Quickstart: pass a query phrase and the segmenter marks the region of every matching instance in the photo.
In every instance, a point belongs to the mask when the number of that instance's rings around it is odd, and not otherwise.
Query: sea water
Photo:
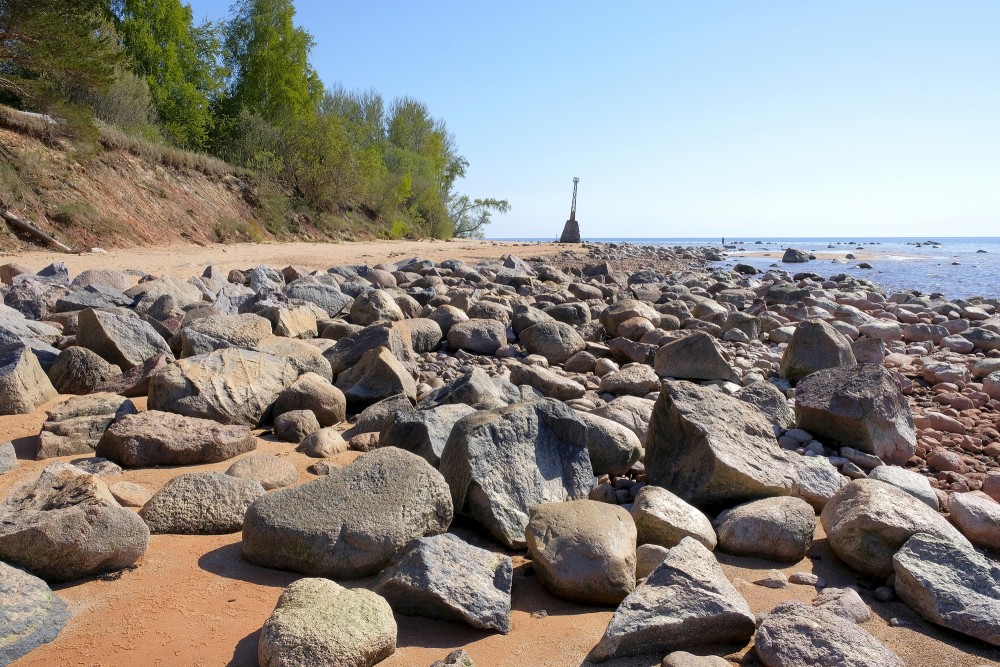
[[[723,250],[727,257],[724,261],[712,263],[714,267],[731,268],[737,263],[748,264],[763,270],[776,267],[792,273],[809,272],[826,277],[841,273],[868,280],[888,291],[916,290],[925,294],[940,293],[949,298],[964,298],[973,296],[1000,297],[1000,237],[962,237],[906,238],[896,237],[808,238],[726,237],[724,246],[721,238],[585,238],[584,241],[629,243],[647,245],[690,246],[709,246]],[[789,247],[817,254],[833,254],[836,258],[813,260],[807,263],[781,263],[781,255]],[[771,253],[766,257],[748,257],[742,253]],[[872,269],[857,268],[863,262],[870,264]],[[859,259],[849,260],[844,257],[852,253]],[[501,239],[506,240],[540,240],[536,239]]]

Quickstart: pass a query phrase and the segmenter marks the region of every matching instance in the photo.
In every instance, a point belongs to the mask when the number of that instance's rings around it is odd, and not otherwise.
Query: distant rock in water
[[[810,255],[804,251],[798,250],[793,248],[789,248],[785,250],[782,258],[782,262],[787,263],[803,263],[809,261]]]

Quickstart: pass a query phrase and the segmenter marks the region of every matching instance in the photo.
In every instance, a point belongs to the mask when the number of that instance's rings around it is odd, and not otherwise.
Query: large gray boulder
[[[61,402],[46,411],[46,418],[39,433],[39,446],[35,457],[40,460],[53,457],[93,453],[107,427],[116,420],[138,412],[132,401],[116,394],[102,392],[72,397]]]
[[[143,506],[139,514],[149,527],[151,533],[194,534],[203,535],[232,533],[241,530],[246,511],[253,502],[265,493],[263,486],[256,481],[214,472],[196,472],[180,475],[172,479]]]
[[[137,414],[125,416],[110,426],[104,433],[96,449],[99,456],[105,457],[127,468],[194,465],[224,461],[255,449],[257,442],[249,427],[242,425],[223,425],[211,420],[201,419],[153,410],[148,410]]]
[[[260,498],[249,508],[244,519],[242,549],[244,558],[253,564],[338,579],[354,579],[378,573],[387,566],[393,557],[413,539],[446,531],[453,517],[453,506],[448,487],[439,473],[420,457],[396,448],[383,448],[366,453],[347,466],[317,480],[292,488],[276,491]]]
[[[482,368],[474,367],[470,372],[455,380],[433,391],[420,401],[417,408],[424,410],[448,404],[466,404],[478,410],[488,410],[505,406],[509,403],[501,391]]]
[[[636,527],[629,513],[621,507],[591,500],[578,500],[565,502],[543,503],[531,508],[525,535],[526,545],[536,573],[542,585],[556,596],[586,604],[618,605],[634,588],[636,577]]]
[[[876,467],[869,472],[868,477],[898,487],[926,504],[935,511],[939,510],[940,502],[937,495],[929,482],[927,477],[914,471],[893,465],[882,465]]]
[[[289,284],[284,293],[290,298],[311,303],[323,309],[332,318],[340,314],[352,302],[352,298],[342,292],[337,286],[324,284],[317,282],[312,282],[312,279],[299,279]]]
[[[519,333],[519,340],[529,354],[537,354],[542,356],[551,364],[561,364],[572,356],[586,347],[585,341],[573,327],[562,322],[553,321],[537,323],[526,328]]]
[[[909,539],[893,557],[893,566],[895,574],[895,592],[905,603],[929,621],[996,646],[1000,646],[1000,564],[981,554],[969,546],[926,533],[917,533]]]
[[[632,505],[631,513],[636,525],[639,544],[653,544],[668,548],[675,547],[684,537],[693,537],[711,551],[717,547],[717,537],[712,523],[704,513],[662,487],[648,485],[639,490]]]
[[[510,381],[517,385],[528,385],[540,391],[544,396],[564,401],[582,397],[587,392],[584,386],[549,369],[537,366],[530,366],[523,364],[516,364],[511,367]]]
[[[380,322],[389,322],[403,320],[404,316],[400,308],[393,299],[389,292],[381,290],[368,290],[358,295],[350,307],[350,321],[354,324],[365,326]]]
[[[901,466],[915,453],[916,435],[908,403],[893,375],[883,367],[871,364],[863,364],[858,366],[817,371],[800,382],[796,389],[795,413],[797,425],[819,439],[834,441],[877,456],[885,462]]]
[[[740,382],[740,377],[724,356],[722,350],[714,338],[705,332],[698,331],[662,346],[656,351],[654,359],[654,368],[658,376],[680,379]]]
[[[1000,552],[1000,504],[984,493],[954,493],[949,496],[948,509],[952,520],[962,533],[974,544],[978,546]]]
[[[215,315],[195,320],[179,331],[182,357],[193,356],[231,347],[253,349],[263,340],[272,335],[272,324],[265,318],[253,313],[243,313],[232,315]]]
[[[333,377],[356,365],[365,353],[376,347],[385,347],[399,360],[405,364],[414,362],[414,353],[409,333],[402,328],[383,324],[374,324],[338,339],[335,345],[324,351],[323,355],[330,364]]]
[[[53,463],[44,470],[38,479],[9,495],[0,507],[0,560],[19,566],[49,582],[65,582],[93,575],[122,569],[135,563],[145,551],[149,540],[149,531],[144,522],[134,513],[121,507],[111,494],[103,481],[69,464]]]
[[[231,348],[179,360],[169,365],[152,377],[149,388],[148,408],[198,418],[211,419],[224,424],[244,424],[254,428],[263,420],[280,393],[297,379],[299,373],[286,361],[260,352]]]
[[[377,594],[362,588],[349,590],[328,579],[304,578],[293,583],[282,593],[274,610],[262,627],[258,641],[258,662],[261,667],[370,667],[395,653],[397,628],[389,603]]]
[[[780,367],[780,375],[794,385],[807,376],[819,370],[855,366],[857,362],[853,353],[850,340],[836,330],[833,326],[822,320],[806,320],[799,323],[783,354]]]
[[[507,343],[505,323],[496,320],[478,319],[472,319],[464,322],[459,322],[450,327],[447,336],[449,347],[453,350],[461,350],[475,354],[486,355],[492,355]]]
[[[754,501],[726,510],[719,514],[713,523],[718,539],[719,549],[728,553],[785,562],[796,562],[804,558],[812,542],[816,524],[814,508],[803,499],[791,497],[776,497]]]
[[[833,552],[850,567],[862,573],[884,578],[893,572],[892,557],[910,537],[917,533],[926,533],[972,548],[967,539],[941,515],[916,498],[895,486],[871,479],[859,479],[846,484],[828,503],[821,514],[821,521]]]
[[[459,420],[453,428],[441,458],[440,469],[449,486],[456,511],[470,516],[481,524],[497,539],[513,548],[525,548],[524,530],[527,526],[529,509],[541,503],[586,499],[595,483],[587,447],[587,427],[566,405],[551,399],[542,399],[473,414]]]
[[[396,412],[380,432],[378,447],[392,446],[409,451],[422,457],[435,467],[439,465],[441,455],[455,424],[462,418],[477,411],[469,405],[460,404],[447,404],[426,410],[404,410]]]
[[[754,617],[747,603],[726,577],[713,554],[693,538],[685,538],[669,551],[665,559],[621,604],[615,612],[603,637],[591,653],[591,660],[600,661],[629,656],[652,654],[662,655],[671,651],[709,644],[743,641],[752,636],[755,630]]]
[[[112,311],[96,310],[89,308],[79,313],[75,344],[91,350],[110,363],[118,366],[124,371],[141,364],[146,360],[159,354],[171,355],[171,351],[166,341],[151,325],[132,312],[124,310]]]
[[[111,364],[95,353],[86,348],[78,346],[71,346],[61,351],[47,374],[58,392],[64,394],[88,394],[96,391],[99,386],[115,377],[120,376],[122,371],[119,367]]]
[[[609,419],[589,413],[577,412],[577,416],[586,424],[588,430],[587,447],[595,475],[607,474],[612,475],[623,475],[641,458],[643,451],[640,441],[633,431],[622,425]]]
[[[327,379],[316,373],[308,372],[303,374],[279,394],[272,409],[273,416],[277,417],[286,412],[297,410],[311,410],[321,426],[326,427],[346,420],[346,399],[342,391],[334,386]]]
[[[648,427],[655,404],[654,400],[626,395],[618,397],[591,412],[595,416],[603,417],[622,425],[634,432],[641,443],[645,444],[647,436]]]
[[[642,317],[657,325],[660,320],[660,315],[651,305],[639,300],[629,299],[623,299],[605,308],[600,314],[599,319],[601,324],[610,336],[614,337],[619,335],[618,326],[622,323],[635,317]]]
[[[510,629],[511,595],[513,564],[510,557],[471,545],[452,534],[447,533],[415,540],[381,573],[373,586],[374,592],[384,597],[396,612],[407,615],[464,622],[476,628],[507,633]]]
[[[760,381],[751,384],[743,388],[735,394],[736,397],[756,407],[768,417],[771,422],[782,428],[789,429],[794,426],[795,418],[794,413],[783,392],[770,382]]]
[[[28,347],[21,345],[0,346],[0,415],[26,414],[35,410],[41,405],[57,396],[57,392],[40,365],[36,356]]]
[[[28,653],[33,649],[54,639],[69,620],[71,615],[65,603],[53,593],[44,581],[24,571],[0,562],[0,664],[7,665]]]
[[[770,496],[789,495],[793,485],[794,469],[787,453],[778,447],[771,422],[752,405],[713,389],[686,382],[670,382],[664,384],[651,418],[647,436],[645,464],[649,483],[666,488],[690,503],[712,505],[731,505]]]
[[[756,653],[766,667],[871,667],[905,667],[905,663],[867,631],[855,623],[843,618],[832,612],[796,601],[788,601],[778,605],[765,617],[754,638]]]
[[[387,348],[377,347],[364,354],[356,365],[337,376],[336,387],[342,391],[346,399],[348,409],[353,413],[359,412],[371,405],[391,396],[402,394],[414,401],[416,397],[416,383],[411,374]]]

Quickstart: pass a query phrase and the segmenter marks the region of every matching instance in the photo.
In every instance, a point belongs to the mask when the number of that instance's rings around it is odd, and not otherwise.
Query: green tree
[[[510,211],[509,200],[489,198],[472,200],[467,195],[453,197],[449,202],[448,213],[452,223],[454,236],[462,238],[483,238],[484,229],[491,221],[492,213],[504,214]]]
[[[306,118],[315,114],[322,97],[322,83],[309,62],[309,55],[314,43],[311,34],[293,24],[295,12],[292,0],[238,0],[234,6],[234,15],[226,27],[225,41],[227,60],[233,75],[231,94],[236,109],[246,108],[271,121],[278,121],[291,118]]]
[[[60,94],[67,81],[79,87],[105,90],[112,80],[120,57],[114,35],[103,16],[103,0],[0,0],[0,91],[3,101],[25,107],[47,110],[57,109],[65,100]]]
[[[130,57],[135,71],[146,78],[159,120],[165,132],[174,143],[188,148],[202,148],[206,146],[212,124],[211,100],[222,91],[224,73],[218,66],[219,41],[211,23],[195,27],[192,8],[179,0],[113,0],[112,9],[124,49]]]

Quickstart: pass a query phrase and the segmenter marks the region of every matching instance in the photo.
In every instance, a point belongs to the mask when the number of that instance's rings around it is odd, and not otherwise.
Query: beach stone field
[[[789,249],[778,268],[710,269],[722,256],[717,248],[584,243],[550,256],[436,261],[414,257],[370,265],[209,267],[185,279],[116,266],[72,273],[58,261],[39,270],[9,262],[0,270],[0,564],[0,665],[259,665],[263,667],[540,665],[845,667],[1000,664],[1000,299],[883,291],[863,278],[812,274],[808,254]]]

